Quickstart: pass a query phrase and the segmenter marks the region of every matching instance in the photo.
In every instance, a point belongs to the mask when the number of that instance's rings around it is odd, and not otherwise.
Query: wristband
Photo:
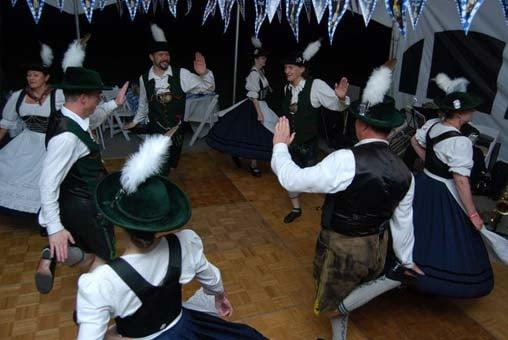
[[[475,213],[472,213],[468,216],[470,220],[474,218],[475,217],[479,217],[479,216],[478,212],[473,212]]]

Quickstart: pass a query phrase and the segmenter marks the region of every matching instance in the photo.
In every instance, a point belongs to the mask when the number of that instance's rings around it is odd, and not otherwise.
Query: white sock
[[[367,303],[374,298],[384,293],[401,285],[399,281],[392,280],[388,278],[383,275],[375,280],[367,282],[361,285],[351,292],[339,305],[338,310],[342,313],[348,313],[361,306]]]
[[[346,340],[347,338],[347,332],[348,314],[344,314],[333,318],[331,318],[332,332],[332,340]]]

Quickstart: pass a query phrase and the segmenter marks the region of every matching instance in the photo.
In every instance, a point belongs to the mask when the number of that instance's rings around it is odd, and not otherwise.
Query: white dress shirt
[[[65,228],[61,222],[59,205],[58,201],[60,192],[60,185],[76,161],[90,153],[88,147],[75,135],[69,132],[65,132],[51,138],[47,146],[47,151],[43,163],[41,176],[39,181],[41,198],[41,209],[39,215],[39,221],[40,225],[47,228],[48,236],[57,232]],[[61,109],[61,114],[76,122],[84,131],[88,131],[91,134],[90,130],[99,126],[117,106],[116,101],[112,100],[97,107],[94,113],[88,118],[84,119],[68,109],[64,105]]]
[[[293,192],[325,193],[331,194],[346,190],[354,179],[356,166],[353,152],[347,148],[333,152],[315,166],[302,169],[293,162],[289,153],[287,145],[283,143],[279,143],[274,146],[271,162],[272,169],[277,176],[281,185],[288,191]],[[412,256],[414,243],[412,202],[414,194],[414,179],[411,175],[412,180],[408,191],[395,210],[390,220],[390,225],[393,241],[393,248],[398,259],[406,266],[410,266],[414,263]],[[389,142],[379,139],[365,139],[355,145],[360,145],[372,142]]]
[[[200,76],[191,72],[184,68],[180,68],[180,85],[184,93],[194,93],[192,94],[212,92],[215,90],[215,84],[213,72],[210,69],[205,75]],[[145,85],[143,80],[143,76],[140,76],[139,81],[140,87],[140,91],[138,109],[133,121],[136,123],[142,122],[146,120],[149,110],[148,100]],[[168,77],[174,74],[170,65],[161,77],[154,73],[153,65],[148,72],[148,80],[155,79],[155,90],[157,94],[167,92],[168,86],[169,86]]]
[[[328,86],[325,82],[319,79],[314,79],[311,88],[310,96],[311,104],[314,108],[318,108],[323,106],[330,110],[335,111],[343,111],[346,106],[350,105],[350,99],[347,95],[344,101],[340,101],[336,95],[334,90]],[[302,79],[296,87],[291,84],[287,84],[287,88],[291,90],[292,97],[291,98],[290,104],[296,104],[298,101],[298,94],[302,91],[305,86],[307,80]]]
[[[104,335],[107,330],[109,319],[117,317],[125,317],[131,315],[141,307],[142,303],[135,294],[116,273],[109,265],[101,265],[92,272],[81,276],[78,283],[77,306],[77,315],[79,326],[78,340],[94,340],[103,339]],[[220,272],[213,264],[209,263],[203,251],[203,245],[199,236],[193,230],[183,230],[175,233],[181,244],[182,264],[179,282],[186,285],[196,277],[207,295],[217,295],[224,292]],[[168,263],[168,244],[164,238],[157,246],[148,253],[123,255],[122,258],[126,261],[150,284],[156,286],[160,285],[166,274]],[[152,339],[177,324],[180,319],[181,315],[166,328],[143,339]]]

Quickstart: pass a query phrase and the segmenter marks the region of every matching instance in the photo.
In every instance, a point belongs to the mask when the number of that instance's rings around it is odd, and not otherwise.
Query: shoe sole
[[[35,284],[37,289],[39,293],[43,294],[47,294],[52,290],[53,286],[53,277],[50,275],[37,272],[36,271],[35,278]]]

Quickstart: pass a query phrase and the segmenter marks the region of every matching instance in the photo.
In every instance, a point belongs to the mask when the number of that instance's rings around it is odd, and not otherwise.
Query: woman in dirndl
[[[247,98],[229,108],[218,113],[220,120],[211,130],[206,140],[209,146],[221,152],[231,155],[236,165],[241,168],[240,158],[250,159],[249,170],[253,176],[259,177],[261,172],[257,165],[257,160],[270,161],[272,152],[272,141],[274,129],[278,116],[270,109],[265,100],[271,90],[267,79],[264,73],[264,69],[267,59],[267,53],[262,47],[261,42],[254,37],[252,41],[255,48],[252,55],[254,63],[246,79]]]
[[[471,140],[459,133],[461,126],[471,121],[476,108],[481,104],[481,99],[466,92],[468,81],[462,77],[451,81],[445,74],[437,74],[436,81],[439,87],[445,91],[446,95],[435,100],[444,117],[430,120],[412,137],[411,144],[417,153],[425,162],[425,170],[415,177],[414,218],[415,245],[413,258],[416,264],[425,272],[425,276],[420,276],[413,282],[416,289],[429,294],[463,298],[472,298],[487,295],[493,288],[493,273],[486,248],[479,232],[484,226],[473,202],[469,178],[473,164],[473,152]]]

